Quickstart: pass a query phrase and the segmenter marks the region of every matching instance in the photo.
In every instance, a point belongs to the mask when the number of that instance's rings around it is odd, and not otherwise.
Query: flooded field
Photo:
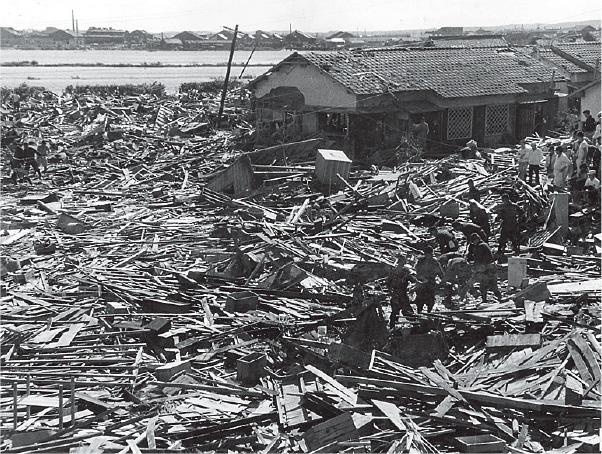
[[[0,66],[0,86],[14,87],[24,83],[41,86],[56,92],[60,92],[69,85],[95,85],[151,83],[156,81],[165,85],[168,93],[176,92],[181,83],[207,81],[225,76],[228,57],[228,51],[202,51],[192,52],[97,50],[80,51],[24,50],[5,49],[0,52],[0,60],[5,64],[11,62],[37,62],[36,66]],[[251,56],[250,65],[244,71],[243,79],[255,78],[289,55],[291,51],[257,51]],[[230,77],[234,79],[239,77],[244,65],[251,55],[251,51],[236,51],[233,58],[233,66]],[[155,65],[142,67],[79,66],[78,65],[110,64]],[[45,65],[70,65],[68,66],[43,66]],[[209,66],[188,66],[190,65],[211,65]],[[178,67],[168,65],[184,65]]]

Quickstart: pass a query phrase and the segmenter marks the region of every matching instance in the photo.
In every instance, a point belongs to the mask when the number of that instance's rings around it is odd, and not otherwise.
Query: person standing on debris
[[[596,123],[595,119],[591,116],[590,110],[584,110],[583,113],[585,120],[583,124],[582,130],[585,136],[591,139],[593,136],[596,129]]]
[[[416,276],[419,281],[416,286],[416,301],[417,312],[420,314],[425,306],[427,312],[431,311],[435,303],[435,293],[437,286],[436,277],[443,277],[443,271],[438,261],[433,255],[433,248],[427,245],[424,249],[424,254],[419,257],[416,264]]]
[[[489,215],[487,211],[477,200],[471,199],[469,202],[470,205],[469,210],[469,216],[471,220],[474,224],[479,226],[483,231],[488,239],[490,237],[491,233]]]
[[[409,301],[408,288],[409,284],[417,282],[416,278],[412,274],[409,265],[407,265],[405,256],[399,254],[396,266],[389,275],[387,279],[387,284],[390,294],[391,313],[389,323],[391,329],[395,327],[400,312],[404,315],[412,315],[413,311]]]
[[[602,112],[599,112],[597,116],[597,120],[595,124],[595,131],[592,137],[593,142],[596,146],[601,144],[602,135],[601,126],[601,122]]]
[[[578,145],[576,151],[576,166],[577,170],[583,163],[587,164],[587,159],[589,148],[589,146],[584,137],[584,133],[580,130],[577,134],[577,141]]]
[[[448,261],[442,281],[445,286],[445,296],[444,305],[449,308],[452,308],[452,297],[456,291],[460,295],[465,295],[467,291],[466,287],[472,275],[472,269],[466,258],[462,257],[454,257]]]
[[[416,141],[416,146],[420,148],[423,152],[426,151],[427,141],[427,137],[430,131],[429,126],[424,116],[423,116],[418,124],[414,126],[414,134]]]
[[[590,169],[589,176],[584,185],[588,199],[588,203],[591,205],[598,205],[600,202],[600,189],[601,185],[600,180],[596,176],[596,172]]]
[[[13,107],[17,112],[20,111],[20,103],[21,99],[19,94],[15,92],[14,94],[13,92],[12,99]]]
[[[25,150],[21,147],[15,142],[14,142],[9,145],[9,149],[11,150],[12,154],[10,158],[10,164],[12,171],[11,177],[10,178],[14,185],[21,182],[25,179],[24,165],[25,159]]]
[[[467,180],[468,190],[467,195],[469,199],[472,199],[478,202],[480,202],[480,200],[481,196],[480,191],[475,185],[474,180],[470,179]]]
[[[30,165],[41,180],[41,174],[40,169],[36,160],[36,156],[38,155],[38,151],[34,141],[29,141],[29,142],[25,149],[24,171],[27,175],[29,172]]]
[[[49,147],[47,146],[47,142],[46,140],[42,140],[40,145],[38,146],[37,153],[38,157],[37,162],[38,162],[38,166],[43,168],[43,170],[45,173],[47,172],[48,164],[47,158],[49,153]]]
[[[501,220],[501,229],[497,253],[501,255],[505,251],[506,245],[509,240],[512,243],[515,255],[520,255],[520,247],[519,236],[520,228],[519,224],[520,208],[515,203],[511,202],[508,194],[503,193],[502,196],[502,202],[494,209],[497,214],[497,219]]]
[[[529,158],[530,148],[527,146],[525,138],[520,141],[520,146],[517,153],[518,167],[518,178],[524,181],[526,179],[529,162]]]
[[[463,300],[468,290],[478,281],[480,287],[482,303],[485,304],[487,301],[487,291],[491,289],[499,300],[502,296],[497,283],[497,269],[493,255],[488,244],[483,241],[478,234],[472,234],[469,240],[473,248],[473,255],[471,258],[474,262],[473,273],[466,286],[462,291],[460,296]]]
[[[543,159],[543,151],[538,147],[536,142],[531,142],[531,150],[529,153],[529,162],[528,181],[529,185],[539,184],[539,178],[540,166]]]
[[[571,161],[568,158],[563,152],[563,148],[559,146],[555,149],[556,155],[553,164],[553,184],[555,188],[560,189],[564,189],[569,172],[572,165]]]
[[[439,248],[440,254],[445,254],[449,252],[454,252],[458,250],[459,246],[458,242],[452,232],[445,228],[438,228],[433,226],[429,228],[429,233],[434,237],[437,244]]]

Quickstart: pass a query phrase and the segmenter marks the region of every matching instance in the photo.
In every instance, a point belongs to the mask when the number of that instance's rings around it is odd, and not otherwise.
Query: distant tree
[[[596,37],[589,31],[586,31],[582,36],[584,41],[589,42],[597,41]]]

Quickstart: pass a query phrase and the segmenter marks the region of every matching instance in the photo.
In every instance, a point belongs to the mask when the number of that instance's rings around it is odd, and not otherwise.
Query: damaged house
[[[375,150],[395,148],[413,129],[423,115],[429,124],[428,149],[432,152],[449,152],[473,138],[481,145],[511,143],[534,132],[545,135],[548,122],[556,115],[558,103],[557,92],[566,90],[566,78],[533,58],[508,48],[390,48],[347,51],[294,53],[252,82],[250,86],[254,92],[257,121],[258,143],[266,144],[316,135],[325,136],[333,142],[333,147],[343,149],[354,157],[364,156]]]

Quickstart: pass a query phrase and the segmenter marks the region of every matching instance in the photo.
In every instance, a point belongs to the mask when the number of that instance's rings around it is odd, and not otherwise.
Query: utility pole
[[[238,24],[235,27],[230,52],[224,83],[220,104],[218,113],[217,122],[217,128],[219,128],[220,123],[223,112],[224,106],[227,90],[229,77],[231,69],[231,65],[235,48],[236,38],[237,38]]]

